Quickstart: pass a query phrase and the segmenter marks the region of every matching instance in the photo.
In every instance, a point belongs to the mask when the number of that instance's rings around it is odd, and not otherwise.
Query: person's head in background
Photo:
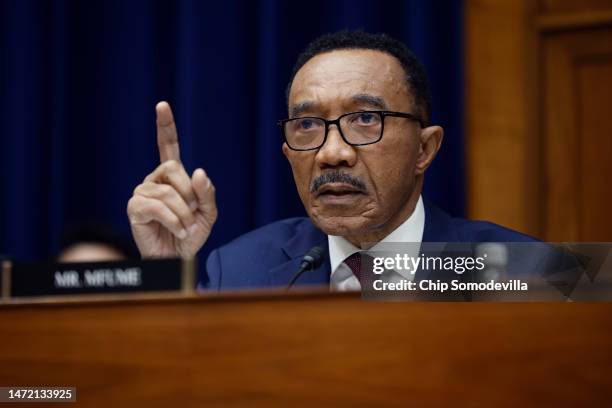
[[[319,37],[299,56],[287,92],[289,120],[281,121],[285,136],[283,151],[290,163],[300,198],[314,224],[329,235],[343,236],[355,245],[379,241],[390,233],[411,215],[420,197],[424,174],[440,147],[443,135],[442,127],[429,124],[431,105],[429,87],[423,66],[402,42],[382,34],[343,31]],[[338,120],[333,123],[323,121]]]
[[[120,233],[106,226],[89,222],[70,225],[64,232],[61,241],[61,248],[56,260],[63,263],[119,261],[137,257],[137,253],[130,241],[125,239]]]

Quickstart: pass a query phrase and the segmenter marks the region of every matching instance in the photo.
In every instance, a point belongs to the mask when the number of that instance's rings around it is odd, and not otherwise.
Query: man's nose
[[[329,126],[327,137],[325,143],[319,149],[315,157],[317,164],[320,168],[344,166],[349,167],[354,166],[357,158],[355,147],[350,145],[345,142],[341,135],[337,125],[334,124]]]

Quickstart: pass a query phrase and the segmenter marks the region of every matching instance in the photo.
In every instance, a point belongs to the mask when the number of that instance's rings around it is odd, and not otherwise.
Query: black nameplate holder
[[[136,260],[109,262],[75,263],[13,262],[9,267],[5,266],[2,271],[3,291],[3,298],[8,298],[100,294],[187,291],[194,289],[194,261],[186,261],[179,259],[160,259],[158,260]]]

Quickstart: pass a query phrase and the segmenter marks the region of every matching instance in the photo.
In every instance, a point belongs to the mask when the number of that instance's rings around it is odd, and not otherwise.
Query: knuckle
[[[174,160],[168,160],[162,165],[165,166],[165,170],[168,172],[175,172],[179,171],[182,167],[180,163],[178,161]]]
[[[131,222],[135,222],[147,217],[147,211],[148,207],[147,202],[143,197],[139,196],[133,196],[128,202],[127,208],[128,218]]]
[[[167,200],[173,198],[175,194],[175,191],[173,187],[169,185],[165,184],[161,184],[158,186],[158,190],[161,198]]]
[[[160,177],[160,173],[163,173],[163,164],[161,164],[156,167],[151,173],[147,174],[145,178],[144,179],[142,184],[144,184],[148,182],[153,182]]]
[[[135,214],[136,211],[138,206],[137,199],[137,197],[133,196],[128,200],[127,207],[127,212],[128,216]]]
[[[146,187],[146,181],[145,183],[139,184],[133,191],[133,196],[135,196],[142,195],[143,191]]]
[[[148,210],[155,215],[155,216],[160,217],[164,214],[164,205],[160,202],[156,200],[150,200],[149,205],[148,203],[147,210]]]

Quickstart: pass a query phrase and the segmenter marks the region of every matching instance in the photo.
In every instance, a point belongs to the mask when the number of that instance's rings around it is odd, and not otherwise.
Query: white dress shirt
[[[331,268],[330,285],[330,289],[334,291],[357,291],[361,290],[361,286],[357,278],[343,261],[353,254],[360,251],[360,249],[341,236],[336,236],[328,235],[328,242]],[[378,243],[368,250],[375,252],[382,243],[404,242],[421,243],[423,235],[425,220],[425,212],[421,197],[420,196],[412,215],[393,231]],[[414,275],[408,272],[398,271],[401,278],[412,280]],[[415,246],[415,253],[410,256],[418,256],[419,247]]]

